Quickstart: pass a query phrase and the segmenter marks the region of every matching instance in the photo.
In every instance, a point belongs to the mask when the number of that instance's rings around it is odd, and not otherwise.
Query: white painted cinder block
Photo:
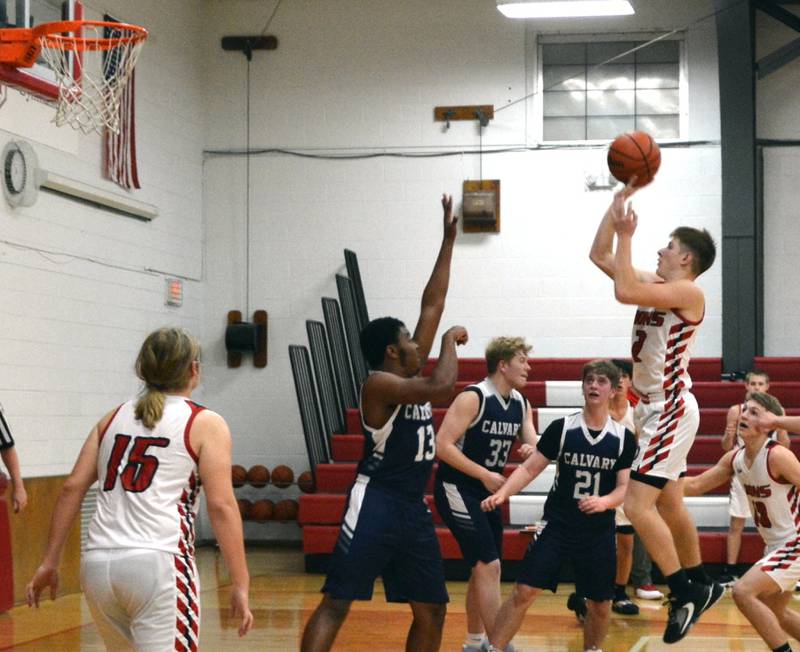
[[[720,528],[729,526],[730,517],[728,513],[729,500],[727,496],[705,496],[701,497],[688,497],[684,499],[687,508],[698,527],[715,527]],[[544,506],[547,496],[541,494],[533,495],[521,494],[510,498],[510,524],[515,525],[527,525],[542,520],[543,516]],[[746,524],[753,527],[752,518],[748,518]]]
[[[582,385],[581,381],[546,381],[546,406],[551,407],[558,406],[575,407],[579,408],[583,406],[584,402],[582,392]]]

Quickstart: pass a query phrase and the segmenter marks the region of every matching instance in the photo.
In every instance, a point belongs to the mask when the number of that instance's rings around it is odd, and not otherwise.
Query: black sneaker
[[[694,617],[694,622],[699,618],[701,614],[705,612],[715,605],[723,596],[725,592],[725,587],[720,584],[715,582],[707,586],[710,590],[709,596],[705,604],[699,612]]]
[[[588,610],[586,600],[586,598],[579,596],[575,591],[569,595],[567,603],[567,608],[575,613],[577,619],[580,623],[584,623]]]
[[[728,587],[733,585],[739,578],[735,574],[729,573],[725,573],[716,578],[716,582],[724,587]]]
[[[633,603],[626,595],[620,599],[613,600],[611,608],[613,612],[624,615],[638,615],[640,610],[637,604]]]
[[[716,583],[709,585],[697,583],[691,583],[691,593],[689,599],[680,601],[677,596],[670,594],[667,600],[669,611],[667,625],[664,632],[663,641],[669,644],[680,641],[686,635],[693,624],[699,619],[700,615],[717,603],[724,593],[724,587]]]

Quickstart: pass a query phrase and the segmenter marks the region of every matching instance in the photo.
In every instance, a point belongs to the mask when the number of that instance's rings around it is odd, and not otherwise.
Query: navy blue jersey
[[[603,431],[592,431],[587,428],[581,411],[567,417],[554,420],[540,437],[536,448],[547,458],[557,462],[556,477],[545,504],[543,520],[556,522],[578,528],[599,528],[613,526],[615,510],[611,509],[599,514],[584,514],[578,507],[578,500],[592,495],[601,496],[609,494],[616,488],[618,471],[630,468],[635,457],[637,446],[634,434],[629,430],[609,417]]]
[[[526,399],[516,390],[512,390],[509,398],[504,398],[497,390],[494,384],[488,378],[477,384],[466,387],[464,391],[472,391],[479,396],[479,409],[477,415],[457,444],[463,454],[472,461],[494,472],[501,473],[506,465],[511,448],[518,435],[528,408]],[[444,462],[440,461],[436,480],[456,484],[462,488],[470,489],[484,497],[490,494],[478,479],[467,475]]]
[[[358,473],[370,479],[369,484],[412,499],[423,499],[435,456],[435,434],[433,424],[431,403],[398,405],[386,423],[378,430],[364,424],[362,412],[362,425],[365,437],[364,455],[358,467]]]

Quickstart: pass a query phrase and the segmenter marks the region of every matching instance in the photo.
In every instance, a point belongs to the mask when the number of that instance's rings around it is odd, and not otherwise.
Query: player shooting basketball
[[[667,580],[671,592],[669,616],[663,638],[665,643],[674,643],[684,637],[693,623],[722,596],[724,589],[710,579],[703,569],[696,526],[683,503],[682,477],[686,469],[686,459],[699,425],[699,409],[692,393],[688,368],[692,347],[705,313],[705,295],[695,280],[714,263],[716,247],[708,231],[679,226],[671,233],[668,245],[658,251],[658,265],[655,273],[638,270],[632,266],[632,241],[637,225],[637,216],[628,200],[635,191],[635,176],[623,190],[616,193],[598,228],[590,253],[591,260],[614,281],[615,298],[622,303],[638,306],[634,321],[632,342],[633,386],[640,399],[633,414],[639,437],[639,453],[632,467],[631,480],[624,503],[625,512]]]

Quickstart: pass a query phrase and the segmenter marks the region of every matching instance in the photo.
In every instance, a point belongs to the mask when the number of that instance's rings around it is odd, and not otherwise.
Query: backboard
[[[0,0],[0,27],[34,27],[42,23],[65,20],[83,20],[83,5],[77,0]],[[0,64],[0,83],[5,83],[47,100],[58,98],[58,90],[52,70],[41,59],[31,68],[14,68]]]

